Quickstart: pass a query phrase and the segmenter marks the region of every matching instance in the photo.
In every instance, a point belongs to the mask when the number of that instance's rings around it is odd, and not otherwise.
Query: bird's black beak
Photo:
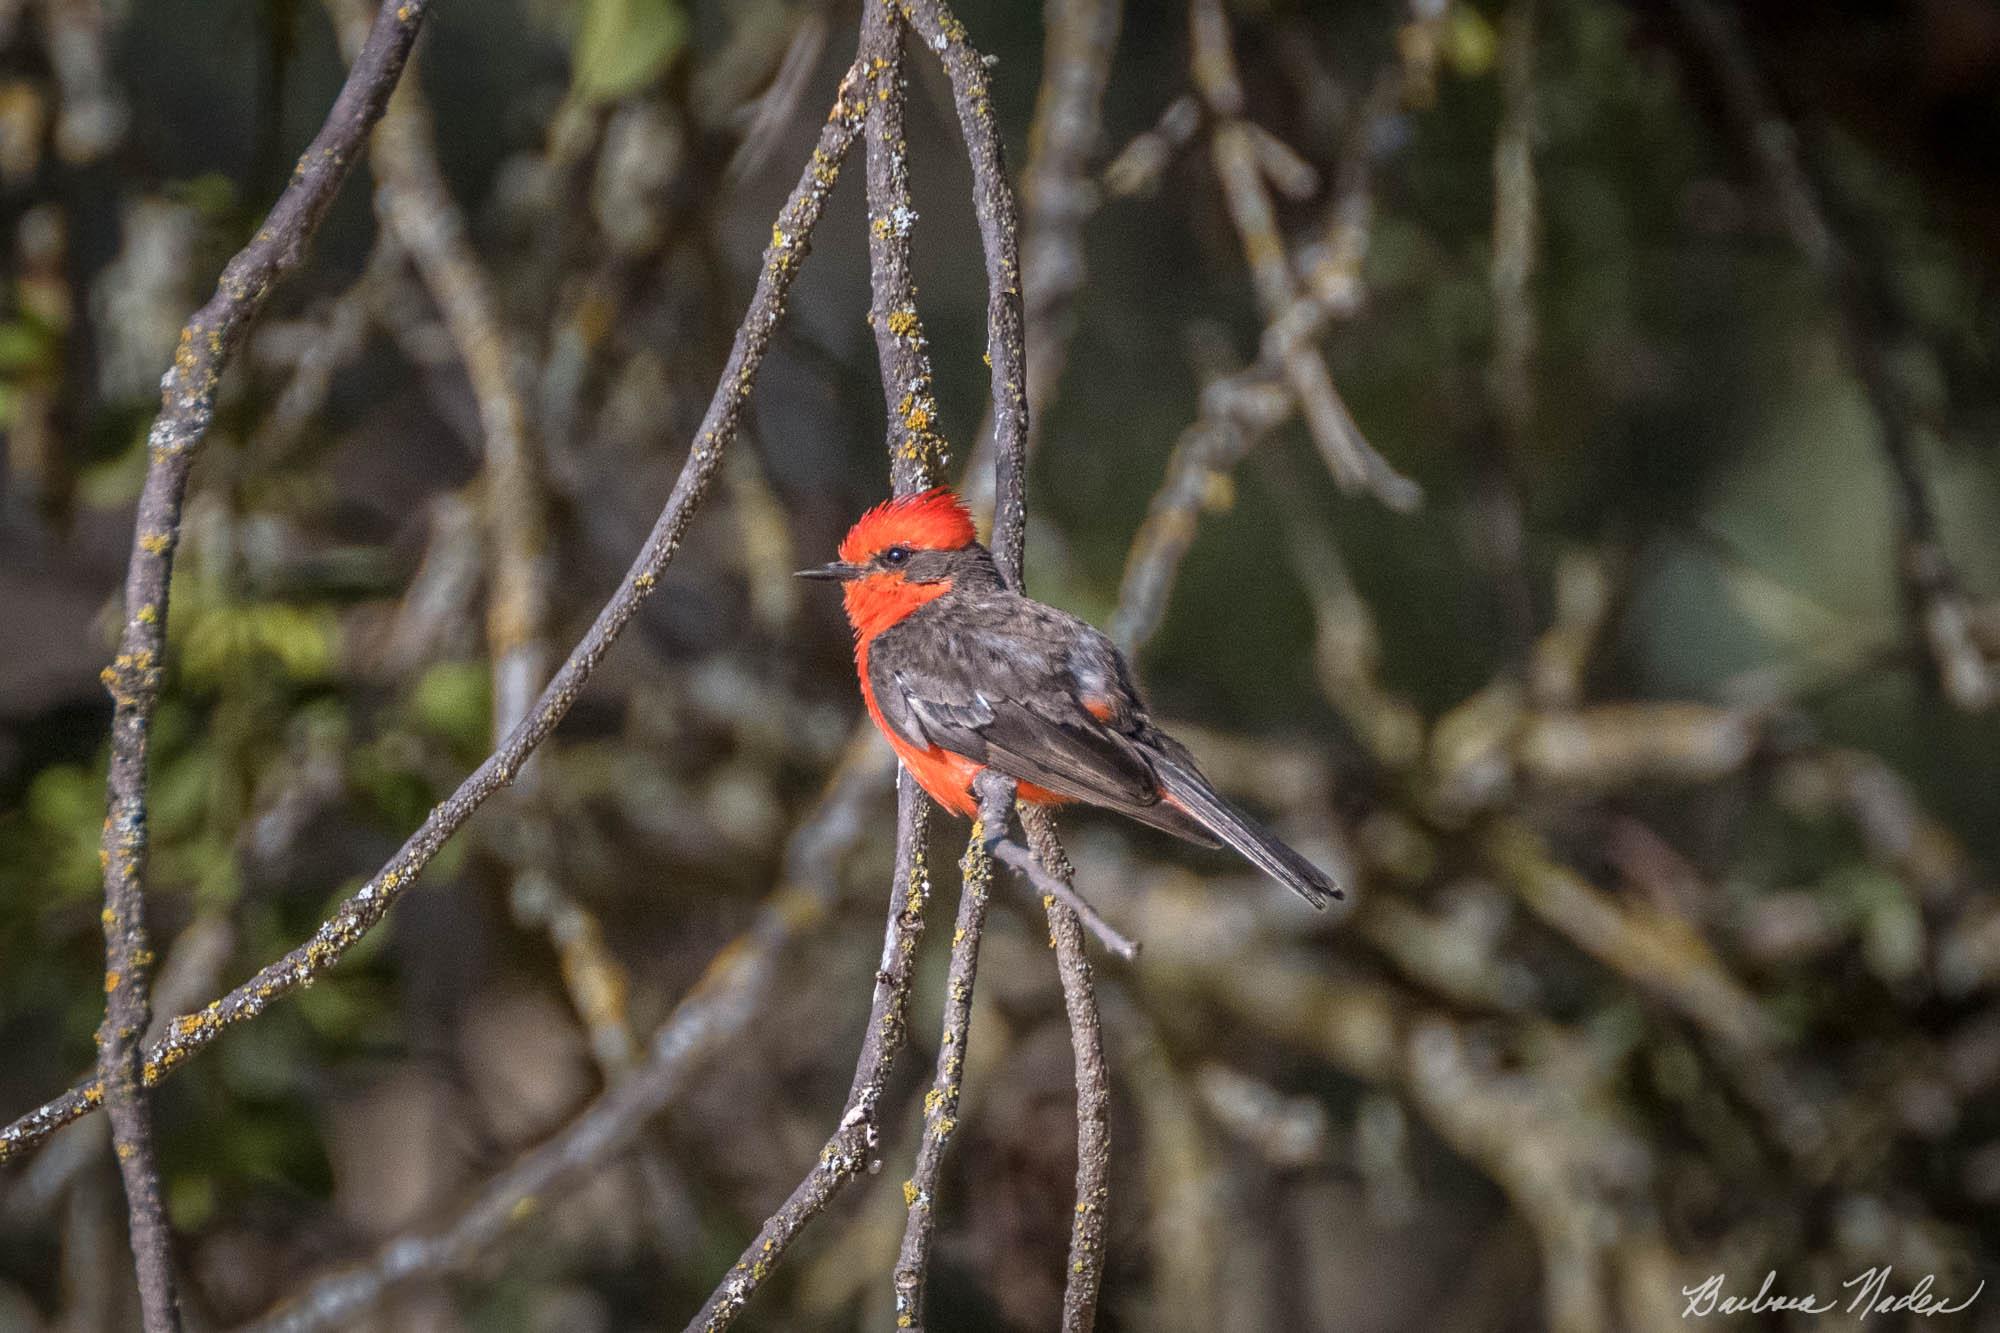
[[[844,581],[857,577],[864,572],[862,567],[837,561],[823,566],[797,571],[795,576],[804,579],[831,581]]]

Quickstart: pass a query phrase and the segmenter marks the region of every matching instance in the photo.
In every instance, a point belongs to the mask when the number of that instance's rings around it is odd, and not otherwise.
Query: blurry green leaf
[[[112,457],[83,469],[78,476],[76,495],[85,506],[96,509],[117,509],[129,505],[136,500],[142,488],[148,463],[144,427],[133,436],[128,446]]]
[[[149,805],[154,841],[192,832],[200,827],[207,811],[210,783],[214,773],[215,756],[211,747],[198,743],[195,747],[157,765]]]
[[[26,805],[30,818],[47,840],[52,858],[47,873],[51,884],[62,896],[94,895],[100,888],[99,837],[103,816],[105,795],[102,774],[74,765],[51,767],[38,774],[29,788]]]
[[[229,839],[206,834],[190,842],[170,844],[160,849],[157,861],[156,883],[191,887],[198,902],[211,910],[225,910],[235,905],[240,895],[240,881],[236,851]]]
[[[169,182],[165,192],[172,201],[189,205],[209,219],[224,218],[237,206],[237,189],[229,177],[219,172],[210,172],[184,180]]]
[[[484,751],[491,731],[490,675],[487,666],[480,661],[441,663],[428,669],[415,685],[411,703],[420,726],[466,751]]]
[[[343,983],[329,983],[322,978],[295,993],[295,1002],[309,1025],[322,1035],[336,1039],[353,1038],[372,1016],[371,1006],[355,995]],[[371,937],[384,933],[378,930],[371,933]]]
[[[687,20],[678,0],[586,0],[572,51],[572,92],[580,100],[597,102],[617,100],[640,90],[664,72],[686,40]]]
[[[204,1172],[177,1174],[170,1180],[167,1203],[173,1226],[182,1231],[200,1230],[214,1214],[217,1202],[217,1190],[213,1176]]]
[[[1454,72],[1464,77],[1476,77],[1484,74],[1492,67],[1497,49],[1497,35],[1488,20],[1469,4],[1453,5],[1448,22],[1444,45],[1445,57]]]
[[[327,678],[337,661],[338,622],[330,610],[275,601],[217,605],[181,619],[187,630],[181,643],[182,669],[191,683],[218,685],[248,658],[261,655],[275,660],[286,675],[297,681],[314,682]]]
[[[14,375],[50,364],[58,351],[58,341],[52,330],[36,321],[24,317],[0,323],[0,374]]]

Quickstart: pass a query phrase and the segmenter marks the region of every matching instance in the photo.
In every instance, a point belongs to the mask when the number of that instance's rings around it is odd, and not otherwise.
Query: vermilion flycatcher
[[[939,804],[963,816],[977,813],[974,780],[989,766],[1018,783],[1018,798],[1033,803],[1079,801],[1107,808],[1204,846],[1226,843],[1318,908],[1343,895],[1317,867],[1222,798],[1202,775],[1188,749],[1152,725],[1123,656],[1103,634],[1075,617],[1007,589],[959,497],[941,487],[880,504],[858,520],[839,547],[840,560],[799,576],[842,581],[846,611],[856,637],[856,665],[867,710],[914,778]]]

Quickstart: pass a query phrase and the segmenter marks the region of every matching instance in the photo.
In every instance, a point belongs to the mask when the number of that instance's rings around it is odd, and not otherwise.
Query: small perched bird
[[[854,635],[861,692],[869,713],[917,782],[942,806],[964,816],[977,814],[976,780],[987,767],[1017,781],[1019,799],[1033,803],[1082,802],[1108,808],[1203,846],[1228,845],[1318,908],[1344,895],[1318,868],[1215,792],[1186,748],[1153,725],[1123,657],[1106,636],[1081,620],[1008,589],[958,496],[943,486],[883,503],[865,513],[841,542],[838,562],[800,572],[800,577],[840,581]]]

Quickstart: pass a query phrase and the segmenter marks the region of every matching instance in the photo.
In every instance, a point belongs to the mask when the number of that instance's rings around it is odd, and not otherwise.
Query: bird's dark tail
[[[1273,878],[1293,890],[1318,909],[1326,909],[1329,899],[1344,899],[1344,893],[1323,872],[1258,822],[1225,801],[1191,763],[1156,752],[1152,760],[1165,798]]]

